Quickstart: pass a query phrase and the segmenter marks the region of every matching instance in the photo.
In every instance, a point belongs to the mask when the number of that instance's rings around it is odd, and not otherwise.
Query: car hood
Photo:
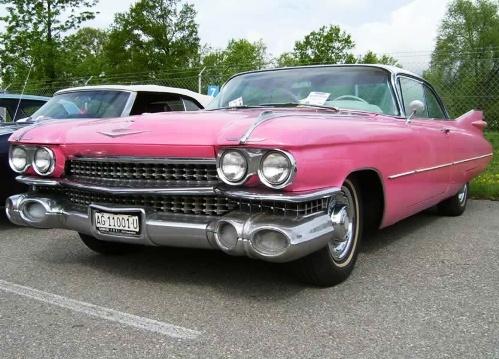
[[[0,136],[3,135],[11,134],[17,130],[23,127],[25,127],[25,125],[18,124],[16,123],[1,123],[0,126]]]
[[[43,144],[66,144],[150,145],[193,146],[214,146],[237,145],[244,136],[249,134],[247,144],[263,146],[278,145],[300,145],[330,143],[333,135],[336,141],[351,140],[356,131],[352,131],[352,127],[365,128],[367,123],[373,124],[379,121],[380,116],[373,114],[346,112],[335,113],[331,111],[305,109],[260,109],[226,110],[148,114],[123,118],[109,119],[62,121],[53,121],[24,128],[18,131],[10,138],[11,142],[20,141],[24,143]]]

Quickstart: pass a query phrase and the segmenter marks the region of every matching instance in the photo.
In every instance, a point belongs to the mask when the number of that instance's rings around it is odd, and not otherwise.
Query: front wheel
[[[326,247],[299,260],[293,263],[298,276],[307,283],[320,286],[331,286],[339,283],[345,280],[350,274],[353,269],[358,253],[358,249],[362,234],[362,205],[360,197],[360,192],[355,181],[347,179],[343,185],[340,192],[332,199],[328,209],[328,213],[335,228],[334,235]]]
[[[439,214],[446,216],[459,216],[463,214],[466,208],[467,203],[468,199],[469,185],[465,184],[458,193],[451,197],[439,203],[437,207]]]
[[[90,249],[100,254],[107,255],[120,255],[137,252],[141,249],[141,246],[123,243],[104,241],[99,240],[93,237],[80,233],[78,233],[83,243]]]

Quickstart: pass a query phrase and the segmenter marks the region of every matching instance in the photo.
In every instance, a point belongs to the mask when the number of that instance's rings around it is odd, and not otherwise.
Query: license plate
[[[140,214],[121,214],[104,212],[98,211],[94,211],[94,224],[97,230],[102,233],[107,234],[139,235],[141,231]]]

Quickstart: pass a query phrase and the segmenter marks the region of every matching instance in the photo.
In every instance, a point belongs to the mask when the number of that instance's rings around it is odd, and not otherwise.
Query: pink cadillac
[[[430,84],[413,74],[395,67],[372,65],[334,65],[290,68],[243,73],[229,80],[207,110],[202,112],[147,114],[112,120],[50,122],[20,130],[11,137],[10,166],[20,174],[17,180],[31,186],[30,192],[10,197],[6,204],[7,215],[13,223],[40,228],[63,228],[77,231],[85,244],[98,253],[113,254],[133,251],[143,246],[170,246],[217,249],[231,255],[242,255],[274,262],[292,262],[301,278],[318,285],[333,285],[347,278],[355,263],[361,238],[371,230],[385,227],[434,205],[444,215],[459,216],[466,208],[469,181],[485,169],[492,157],[492,147],[483,137],[483,112],[473,110],[454,120],[450,119],[442,102]]]

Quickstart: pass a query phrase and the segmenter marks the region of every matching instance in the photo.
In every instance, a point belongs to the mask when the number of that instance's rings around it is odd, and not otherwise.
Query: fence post
[[[202,75],[206,68],[205,66],[200,72],[198,75],[198,93],[202,94]]]

